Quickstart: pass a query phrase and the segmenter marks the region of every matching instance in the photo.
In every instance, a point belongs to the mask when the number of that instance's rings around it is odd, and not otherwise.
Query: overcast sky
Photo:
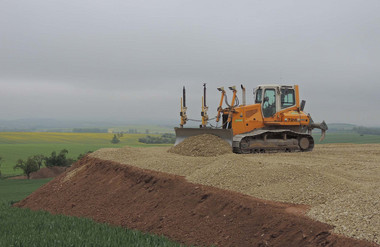
[[[179,122],[179,102],[183,85],[187,86],[189,117],[200,119],[202,84],[208,83],[209,116],[214,116],[220,95],[216,87],[244,84],[248,91],[248,104],[253,102],[252,89],[261,84],[299,84],[301,98],[307,101],[305,111],[311,114],[314,121],[343,122],[371,126],[380,125],[380,1],[330,1],[220,1],[183,1],[69,0],[0,0],[0,119],[37,118],[55,118],[62,119],[122,121],[151,124],[174,123]]]

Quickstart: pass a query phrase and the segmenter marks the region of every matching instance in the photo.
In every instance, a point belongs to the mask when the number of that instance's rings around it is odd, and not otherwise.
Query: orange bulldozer
[[[183,141],[187,137],[204,134],[212,134],[218,136],[226,141],[231,145],[233,152],[246,154],[247,153],[272,152],[311,151],[314,146],[314,140],[311,133],[314,128],[321,129],[322,133],[321,140],[322,141],[328,128],[325,122],[315,124],[310,115],[304,112],[305,100],[300,101],[298,85],[261,85],[254,89],[254,104],[246,104],[246,88],[241,84],[242,94],[242,102],[239,102],[237,95],[237,90],[235,86],[229,88],[232,92],[232,98],[229,103],[225,89],[222,87],[217,89],[221,92],[220,104],[217,109],[216,120],[217,125],[221,120],[221,126],[207,127],[209,119],[207,112],[208,110],[206,103],[206,86],[204,83],[204,94],[202,98],[202,124],[197,128],[183,128],[188,120],[186,113],[186,95],[185,86],[183,89],[183,96],[181,99],[181,110],[180,114],[181,120],[180,127],[175,128],[176,136],[176,145]],[[227,105],[223,109],[223,102]]]

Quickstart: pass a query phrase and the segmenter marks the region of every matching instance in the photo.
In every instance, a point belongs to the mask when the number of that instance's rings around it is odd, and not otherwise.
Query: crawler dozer
[[[254,104],[246,104],[246,88],[241,84],[242,96],[242,101],[240,104],[237,95],[237,90],[235,86],[229,87],[232,92],[232,98],[230,102],[228,101],[226,91],[223,87],[217,89],[221,92],[220,102],[215,119],[217,126],[209,127],[208,124],[209,118],[207,113],[208,107],[206,104],[206,86],[204,83],[204,94],[202,98],[202,108],[201,115],[202,119],[199,128],[185,128],[184,126],[188,120],[186,113],[186,95],[185,86],[183,89],[183,95],[181,99],[181,110],[180,115],[181,119],[180,128],[175,128],[176,136],[175,146],[188,137],[203,134],[212,134],[218,136],[226,141],[231,145],[233,152],[246,154],[249,153],[274,152],[311,151],[314,146],[314,140],[311,134],[312,130],[316,128],[321,129],[322,133],[320,141],[322,141],[328,128],[325,122],[320,123],[316,123],[312,120],[311,116],[303,111],[306,103],[304,100],[300,101],[298,85],[261,85],[254,89]],[[224,102],[227,107],[222,107]],[[221,126],[217,127],[220,121]]]

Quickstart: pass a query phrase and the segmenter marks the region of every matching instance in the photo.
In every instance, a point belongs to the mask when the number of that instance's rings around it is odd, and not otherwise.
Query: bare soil
[[[54,214],[63,214],[91,218],[97,221],[110,223],[157,234],[162,234],[172,239],[185,244],[228,246],[357,246],[376,246],[368,242],[331,234],[333,227],[327,224],[321,223],[302,215],[308,206],[285,203],[273,202],[254,198],[240,193],[188,182],[184,177],[165,173],[148,170],[99,159],[90,156],[84,158],[75,164],[72,168],[42,187],[15,206],[29,208],[33,210],[46,210]]]

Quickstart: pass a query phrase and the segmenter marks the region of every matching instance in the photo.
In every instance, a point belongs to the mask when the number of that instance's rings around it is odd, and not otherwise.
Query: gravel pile
[[[89,156],[106,160],[110,160],[143,168],[165,172],[184,176],[191,182],[208,185],[239,192],[263,199],[311,205],[311,210],[307,213],[312,218],[335,226],[335,232],[351,237],[368,240],[380,244],[380,144],[327,144],[325,145],[316,145],[312,152],[300,153],[281,153],[240,155],[231,153],[210,157],[201,157],[185,156],[167,152],[168,148],[140,148],[102,149],[95,152]]]
[[[192,136],[187,138],[182,142],[175,146],[174,146],[167,151],[169,152],[187,156],[206,157],[216,156],[229,153],[232,153],[232,149],[230,145],[225,141],[219,137],[214,135],[208,134],[201,134],[203,135]]]

